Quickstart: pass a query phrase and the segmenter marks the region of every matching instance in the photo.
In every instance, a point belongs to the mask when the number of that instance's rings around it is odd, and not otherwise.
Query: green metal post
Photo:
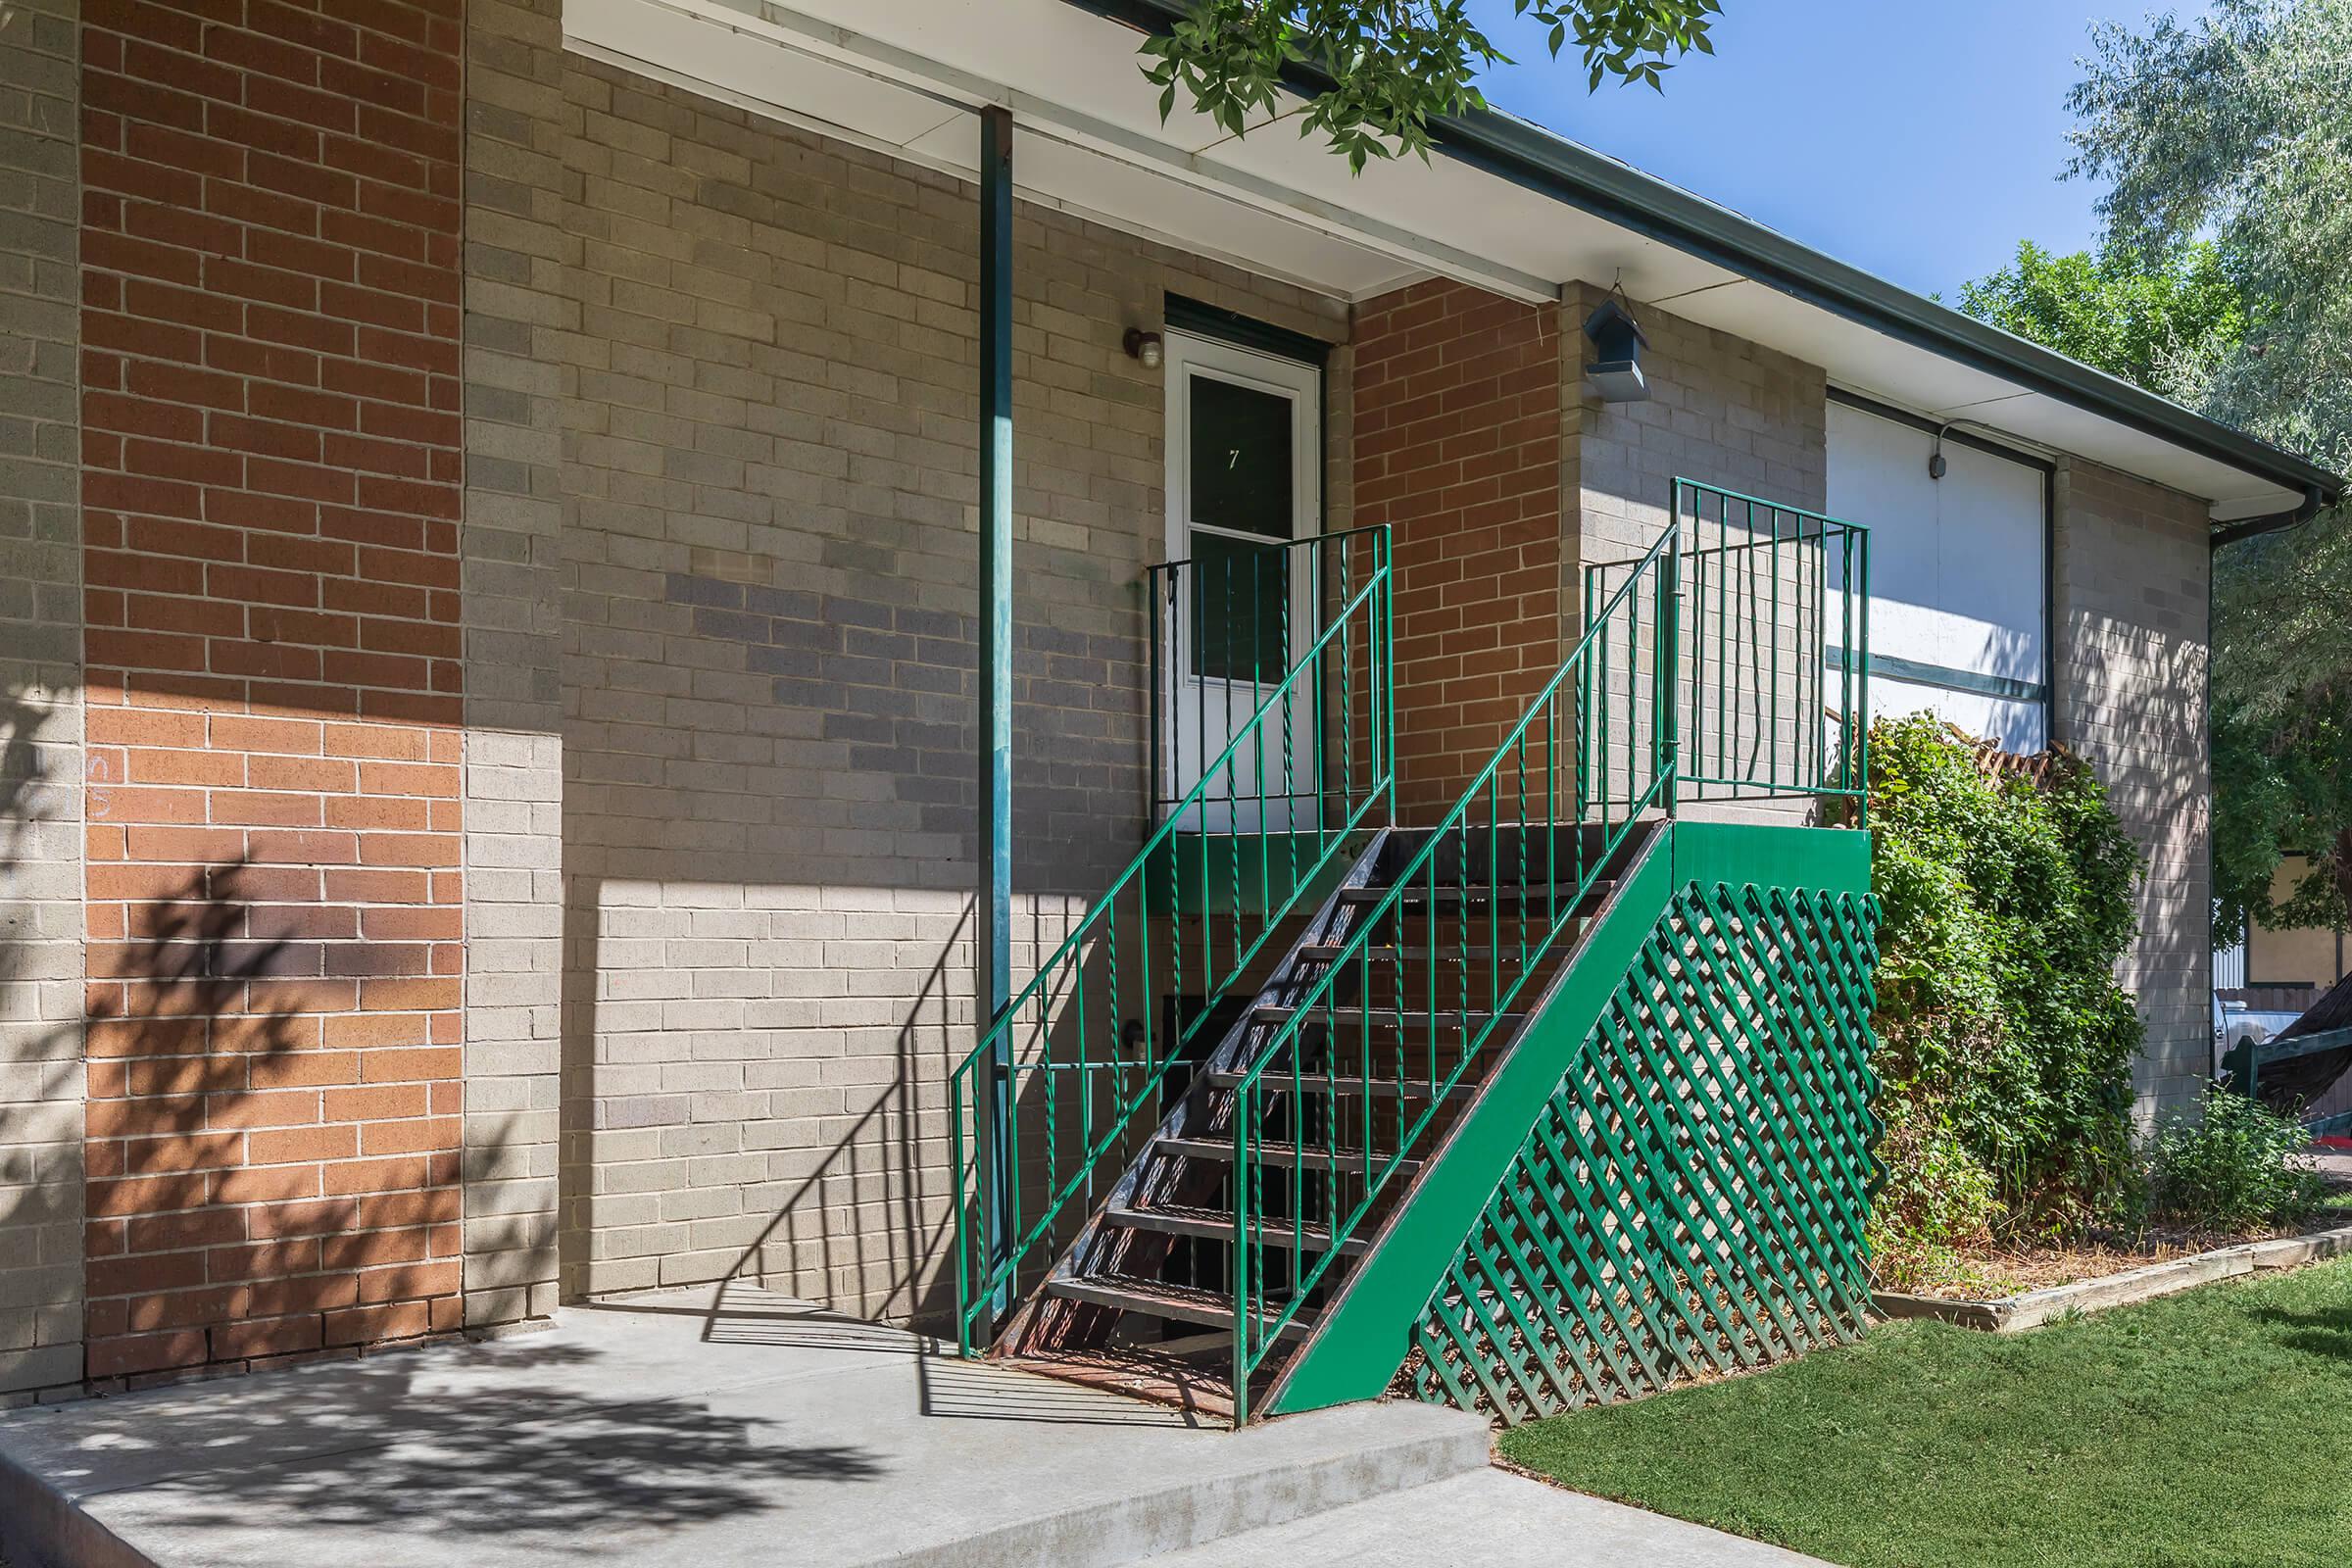
[[[1000,1018],[1010,997],[1010,798],[1012,587],[1011,567],[1012,481],[1012,218],[1011,117],[1008,109],[993,106],[980,111],[979,207],[980,270],[979,347],[980,364],[978,644],[979,755],[977,760],[979,850],[975,935],[976,1023],[984,1033]],[[1005,1254],[1016,1227],[1009,1127],[1010,1032],[1001,1036],[983,1094],[976,1097],[984,1119],[980,1141],[986,1258],[992,1270]],[[1004,1298],[1001,1286],[982,1326],[989,1329]]]

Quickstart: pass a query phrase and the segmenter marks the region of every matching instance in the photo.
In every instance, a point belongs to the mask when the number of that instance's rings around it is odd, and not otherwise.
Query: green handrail
[[[1869,530],[1816,512],[1684,478],[1674,480],[1674,516],[1687,541],[1685,579],[1688,682],[1677,695],[1686,744],[1680,786],[1687,800],[1786,795],[1860,800],[1866,796],[1868,772]],[[1833,649],[1855,649],[1860,657],[1834,661]],[[1608,566],[1588,569],[1604,580]]]
[[[1232,1192],[1235,1423],[1249,1419],[1250,1380],[1411,1152],[1528,980],[1575,919],[1577,910],[1645,809],[1673,807],[1677,764],[1680,529],[1670,527],[1628,571],[1625,580],[1593,612],[1582,637],[1426,841],[1253,1058],[1234,1092]],[[1435,921],[1426,937],[1429,965],[1421,1039],[1427,1054],[1427,1102],[1408,1128],[1398,1098],[1398,1133],[1387,1160],[1374,1168],[1371,1018],[1373,937],[1388,931],[1402,954],[1400,906],[1418,882],[1433,914],[1439,904],[1440,850],[1452,843],[1454,900],[1462,909],[1483,899],[1487,925],[1484,1023],[1473,1025],[1467,919],[1455,930],[1456,1004],[1449,1025],[1439,1005]],[[1290,1276],[1279,1303],[1270,1298],[1265,1260],[1264,1156],[1268,1072],[1290,1108],[1287,1157]],[[1352,1151],[1341,1145],[1339,1032],[1347,1004],[1335,1008],[1330,996],[1342,974],[1355,977],[1360,1135]],[[1577,703],[1568,742],[1573,748],[1573,893],[1562,901],[1558,863],[1560,698],[1573,689]],[[1509,836],[1515,851],[1516,956],[1505,984],[1502,781],[1506,762],[1514,765],[1516,814]],[[1542,748],[1543,877],[1531,878],[1528,742],[1539,719],[1544,724]],[[1648,777],[1617,798],[1609,783],[1612,739],[1647,756]],[[1311,1090],[1301,1048],[1303,1024],[1320,1013],[1332,1060]],[[1400,962],[1395,966],[1396,1085],[1407,1082],[1405,999]],[[1472,889],[1469,815],[1483,797],[1486,868],[1483,889]],[[1635,701],[1642,654],[1640,584],[1652,588],[1647,703]],[[1611,659],[1623,659],[1625,715],[1612,732]],[[1361,1193],[1345,1216],[1312,1213],[1346,1184]],[[1600,810],[1598,850],[1588,856],[1583,828],[1595,806]],[[1450,1068],[1440,1072],[1443,1035],[1460,1036]],[[1540,886],[1544,907],[1539,930],[1530,910]],[[1642,706],[1649,716],[1645,739],[1638,722]],[[1310,1190],[1309,1170],[1324,1182]]]
[[[1394,820],[1393,568],[1390,528],[1382,524],[1287,543],[1254,543],[1238,561],[1254,596],[1266,582],[1265,560],[1278,560],[1286,600],[1273,621],[1279,680],[1260,679],[1263,616],[1253,615],[1247,655],[1162,665],[1162,641],[1186,642],[1186,631],[1160,621],[1163,583],[1174,614],[1204,605],[1201,563],[1176,562],[1152,569],[1152,790],[1160,818],[1143,846],[950,1074],[951,1159],[957,1187],[955,1217],[958,1349],[964,1355],[1074,1197],[1092,1193],[1100,1162],[1122,1139],[1227,991],[1332,860],[1376,810]],[[1179,837],[1199,837],[1199,873],[1205,892],[1214,845],[1232,869],[1233,904],[1223,944],[1203,900],[1195,982],[1204,1004],[1190,1021],[1163,1030],[1154,1015],[1160,992],[1183,993],[1188,951],[1176,917]],[[1191,684],[1202,706],[1197,733],[1207,737],[1207,691],[1225,705],[1252,699],[1250,710],[1181,797],[1163,800],[1160,747],[1177,752],[1172,724],[1182,723],[1171,692]],[[1120,899],[1132,893],[1141,940],[1128,946],[1142,1017],[1121,1022]],[[1023,1160],[1019,1078],[1042,1080],[1043,1172]],[[1288,599],[1300,577],[1319,630],[1293,661]],[[1246,915],[1240,870],[1253,855],[1265,908]],[[1094,1052],[1089,996],[1108,1004],[1109,1049]],[[1033,1061],[1012,1058],[1015,1031],[1034,1032],[1042,1050]],[[1062,1083],[1073,1080],[1075,1129],[1064,1126]],[[1300,707],[1307,710],[1305,758],[1295,735]],[[1230,612],[1236,558],[1227,558],[1224,584]],[[976,1123],[967,1169],[966,1114]],[[1211,806],[1222,808],[1222,828],[1210,828]],[[1270,790],[1270,762],[1280,768],[1280,789]]]

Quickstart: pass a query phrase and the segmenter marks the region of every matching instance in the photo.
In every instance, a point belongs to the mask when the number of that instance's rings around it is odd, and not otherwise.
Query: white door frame
[[[1263,536],[1195,521],[1191,515],[1191,385],[1195,375],[1217,379],[1286,399],[1293,404],[1293,540],[1319,535],[1322,529],[1321,367],[1170,329],[1164,333],[1166,550],[1170,562],[1194,559],[1194,534],[1203,532],[1264,544]],[[1262,685],[1193,674],[1190,602],[1179,602],[1167,618],[1165,658],[1171,676],[1161,741],[1172,763],[1166,795],[1179,798],[1197,783],[1200,767],[1216,758],[1285,671],[1274,671]],[[1203,800],[1197,827],[1206,832],[1255,827],[1254,758],[1235,758],[1235,794],[1251,794],[1250,803]],[[1289,606],[1292,659],[1299,658],[1312,639],[1314,576],[1308,551],[1293,551]],[[1293,701],[1301,710],[1291,730],[1302,742],[1303,779],[1312,781],[1315,736],[1299,734],[1301,721],[1311,729],[1313,703]],[[1291,815],[1268,802],[1269,828]],[[1312,812],[1299,808],[1299,826],[1311,824]]]

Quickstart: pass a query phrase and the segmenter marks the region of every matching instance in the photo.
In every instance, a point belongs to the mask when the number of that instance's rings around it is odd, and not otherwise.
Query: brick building
[[[977,782],[982,271],[974,109],[1013,105],[1011,969],[1024,977],[1071,929],[1154,825],[1156,652],[1143,577],[1186,543],[1170,475],[1235,428],[1287,453],[1279,536],[1394,529],[1396,801],[1407,821],[1443,813],[1581,637],[1585,566],[1644,551],[1667,524],[1676,475],[1870,525],[1890,590],[1864,647],[1883,709],[1927,706],[2025,746],[2058,738],[2096,763],[2152,863],[2129,983],[2150,1024],[2142,1105],[2181,1102],[2207,1074],[2205,611],[2211,543],[2331,497],[2336,479],[1511,121],[1453,126],[1435,165],[1347,172],[1279,128],[1225,143],[1181,114],[1163,126],[1129,58],[1158,3],[804,8],[869,35],[718,0],[395,0],[305,10],[273,0],[20,0],[0,40],[0,1399],[514,1323],[584,1295],[745,1277],[868,1317],[938,1320],[953,1301],[946,1076],[974,1039],[975,881],[988,857]],[[1586,319],[1615,286],[1642,323],[1647,397],[1605,402],[1587,378]],[[1160,354],[1234,391],[1178,409]]]

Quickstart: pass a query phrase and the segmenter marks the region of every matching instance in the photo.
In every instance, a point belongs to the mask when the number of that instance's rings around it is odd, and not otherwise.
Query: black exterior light
[[[1633,317],[1612,297],[1603,301],[1585,321],[1584,332],[1592,345],[1597,359],[1584,369],[1604,403],[1625,403],[1647,400],[1649,393],[1639,360],[1647,339]]]

